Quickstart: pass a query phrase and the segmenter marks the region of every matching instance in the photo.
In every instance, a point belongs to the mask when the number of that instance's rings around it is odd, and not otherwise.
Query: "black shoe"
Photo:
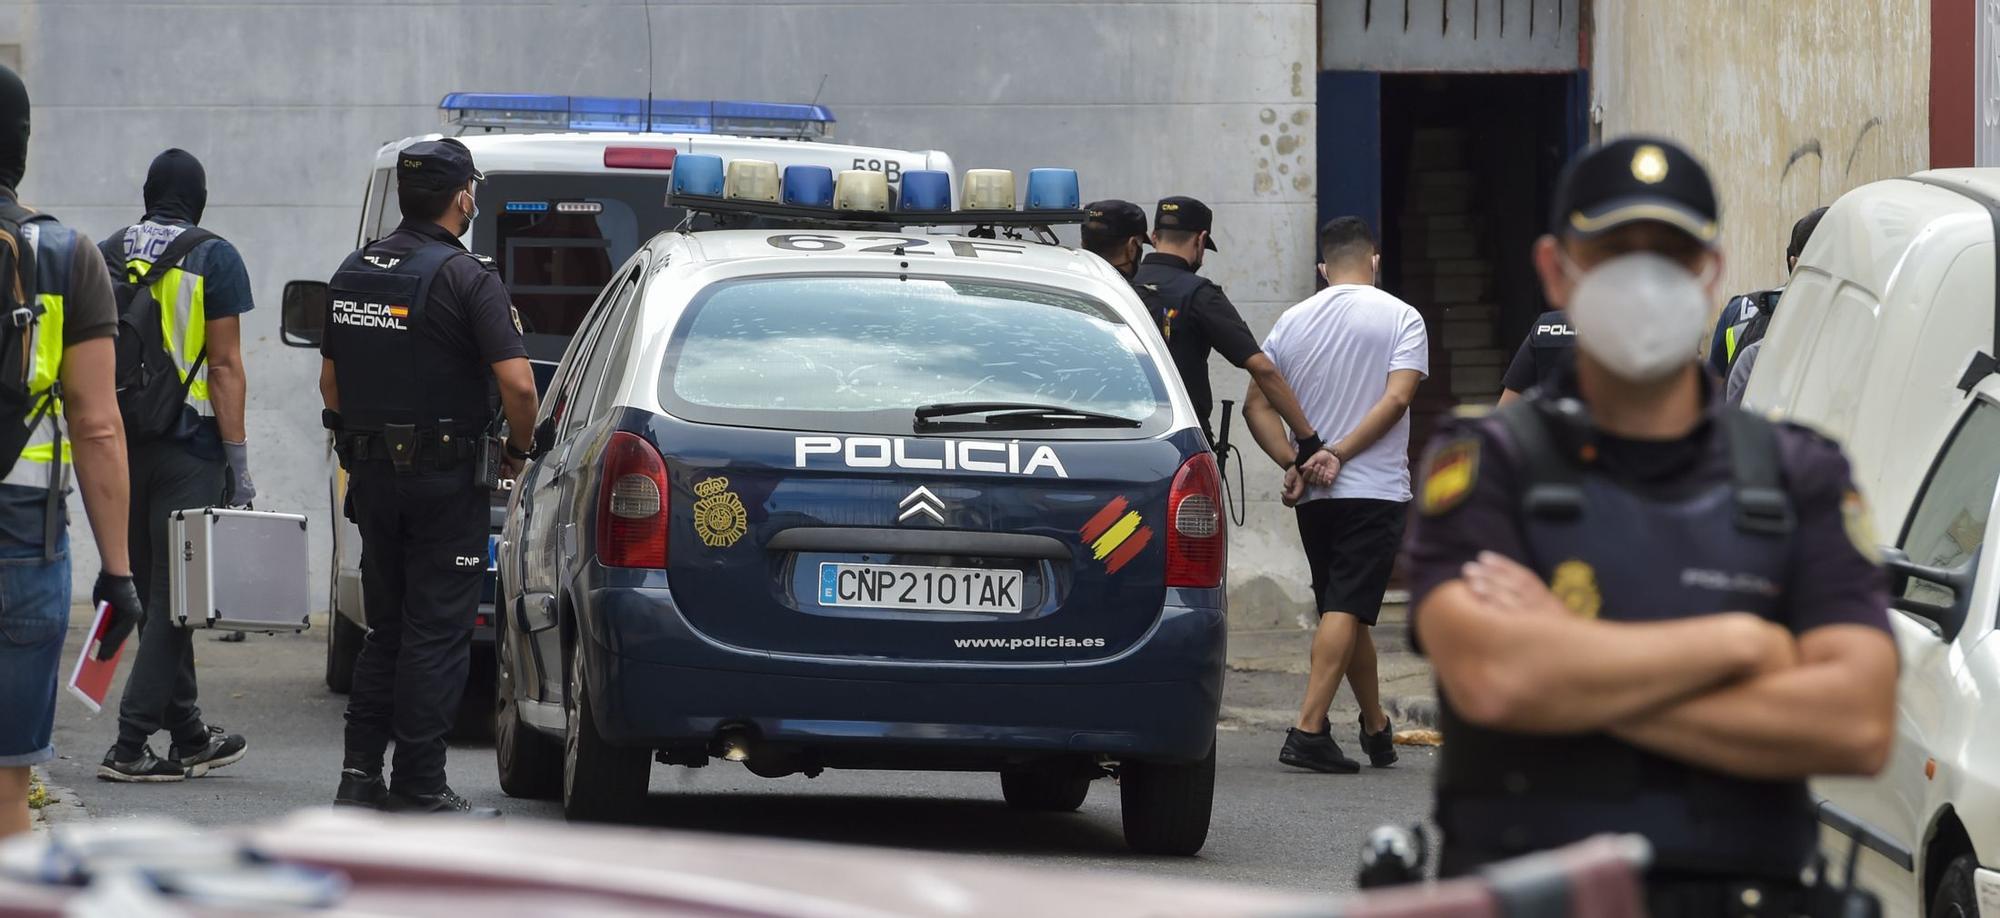
[[[1359,763],[1345,756],[1330,735],[1330,729],[1315,734],[1292,728],[1287,731],[1287,738],[1279,757],[1282,764],[1327,773],[1353,774],[1360,770]]]
[[[162,783],[183,781],[186,776],[186,768],[179,762],[172,759],[162,760],[154,754],[149,745],[144,745],[138,755],[128,760],[120,761],[115,747],[106,754],[100,765],[97,776],[101,780],[134,783]]]
[[[475,807],[448,787],[431,794],[408,794],[398,791],[389,792],[385,808],[392,813],[453,814],[473,818],[496,818],[501,815],[498,809],[487,807]]]
[[[1395,748],[1393,724],[1385,715],[1385,725],[1382,731],[1372,734],[1367,732],[1365,724],[1365,715],[1361,715],[1359,740],[1361,749],[1366,753],[1372,766],[1378,768],[1387,768],[1396,763],[1399,757]]]
[[[388,802],[389,793],[386,783],[378,772],[372,773],[359,769],[344,767],[334,801],[335,807],[355,807],[382,810]]]
[[[241,760],[247,752],[247,740],[240,735],[229,734],[220,727],[210,725],[205,731],[205,745],[191,749],[184,748],[177,743],[170,747],[170,756],[185,766],[188,778],[202,777],[211,770],[229,765]]]

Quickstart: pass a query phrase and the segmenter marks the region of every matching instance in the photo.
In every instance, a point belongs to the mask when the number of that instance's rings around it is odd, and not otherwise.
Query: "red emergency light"
[[[603,153],[603,165],[609,168],[626,168],[671,170],[678,150],[671,147],[628,146],[606,146]]]

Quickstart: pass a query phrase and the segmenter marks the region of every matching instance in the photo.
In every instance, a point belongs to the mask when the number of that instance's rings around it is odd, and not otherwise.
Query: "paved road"
[[[701,770],[656,765],[644,824],[667,829],[743,833],[988,855],[1025,863],[1125,870],[1316,890],[1351,889],[1357,843],[1367,828],[1423,815],[1435,753],[1405,746],[1402,766],[1349,777],[1300,773],[1274,760],[1283,734],[1266,723],[1224,725],[1213,828],[1206,849],[1195,859],[1141,857],[1126,852],[1120,832],[1117,788],[1102,780],[1077,815],[1016,814],[1002,804],[996,775],[828,771],[818,778],[761,779],[730,763],[717,762]],[[115,712],[94,715],[66,694],[60,702],[52,780],[77,791],[94,816],[162,815],[208,825],[260,820],[329,801],[337,780],[344,698],[322,686],[323,640],[317,631],[300,635],[252,636],[243,644],[219,643],[206,631],[196,636],[206,716],[251,738],[246,760],[201,779],[166,785],[111,784],[94,779],[96,764],[115,735]],[[508,798],[498,790],[490,745],[467,742],[453,746],[450,772],[454,787],[475,803],[500,807],[512,819],[560,819],[557,804]],[[1296,675],[1231,672],[1229,693],[1238,705],[1267,710],[1296,690]],[[76,653],[82,625],[76,623],[65,653]]]

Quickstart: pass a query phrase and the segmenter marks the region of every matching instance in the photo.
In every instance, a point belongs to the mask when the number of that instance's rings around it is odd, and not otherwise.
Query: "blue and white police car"
[[[1219,476],[1163,342],[1128,283],[1097,257],[1053,244],[1046,224],[1081,220],[1073,171],[1036,170],[1018,207],[1012,173],[973,169],[955,194],[949,172],[906,171],[894,204],[881,174],[680,155],[674,204],[715,213],[726,229],[658,234],[620,265],[563,357],[536,433],[548,450],[521,474],[498,553],[501,603],[496,747],[501,785],[513,796],[560,796],[571,819],[619,819],[640,808],[654,762],[699,768],[720,757],[771,777],[831,768],[997,771],[1006,802],[1031,810],[1076,810],[1096,777],[1118,775],[1126,839],[1141,852],[1193,854],[1209,825],[1224,652],[1225,525]],[[965,235],[932,235],[940,225],[980,226]]]
[[[503,93],[451,93],[439,103],[445,127],[466,144],[488,179],[477,187],[479,212],[464,242],[471,251],[494,258],[524,326],[526,345],[544,389],[587,311],[618,268],[656,234],[681,225],[689,216],[685,209],[664,206],[676,155],[698,153],[882,173],[892,188],[899,188],[904,171],[953,168],[949,155],[936,151],[909,151],[826,143],[835,117],[823,106],[757,102],[720,102]],[[347,691],[365,628],[361,587],[359,533],[340,513],[345,487],[338,468],[329,463],[330,518],[334,521],[330,624],[327,630],[326,683],[337,691]],[[356,245],[385,236],[401,222],[395,191],[394,154],[412,142],[444,136],[431,133],[383,144],[372,156]],[[288,345],[317,346],[322,309],[313,308],[313,292],[325,290],[319,281],[297,281],[287,287],[284,326]],[[475,642],[484,645],[492,640],[490,581],[478,615]],[[495,494],[492,541],[497,544],[506,495]],[[475,684],[467,695],[483,706],[488,690]],[[469,703],[460,724],[484,713]]]

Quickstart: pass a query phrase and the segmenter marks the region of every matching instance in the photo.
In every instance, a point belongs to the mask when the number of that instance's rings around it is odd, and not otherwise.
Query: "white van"
[[[1893,577],[1891,620],[1901,657],[1897,740],[1889,763],[1877,778],[1816,780],[1825,851],[1837,865],[1859,843],[1859,880],[1882,896],[1888,916],[2000,915],[2000,707],[2000,639],[1992,638],[2000,596],[2000,555],[1980,551],[1986,541],[2000,542],[1995,504],[2000,477],[2000,340],[1996,340],[1996,234],[2000,234],[2000,168],[1930,172],[1866,185],[1839,198],[1820,223],[1781,300],[1746,391],[1744,405],[1810,425],[1842,441],[1852,462],[1856,482],[1873,504],[1875,533]]]
[[[478,213],[464,241],[470,251],[494,258],[524,328],[525,344],[540,387],[545,389],[566,347],[613,272],[654,236],[700,218],[666,204],[674,159],[682,153],[715,154],[727,160],[759,159],[785,166],[800,164],[884,172],[894,194],[904,173],[921,169],[957,174],[951,156],[935,150],[911,151],[824,143],[834,118],[820,105],[594,98],[527,94],[452,93],[439,107],[487,179],[477,186]],[[359,533],[341,512],[346,480],[331,461],[329,518],[335,521],[325,682],[334,691],[347,692],[365,628],[362,601]],[[371,158],[356,247],[389,234],[401,220],[395,189],[394,154],[412,143],[446,136],[433,133],[385,143]],[[291,282],[284,298],[285,344],[316,348],[324,304],[324,280]],[[475,644],[491,647],[493,584],[489,576],[476,621]],[[506,492],[495,491],[488,568],[505,515]],[[465,696],[482,708],[490,693],[474,685]]]

